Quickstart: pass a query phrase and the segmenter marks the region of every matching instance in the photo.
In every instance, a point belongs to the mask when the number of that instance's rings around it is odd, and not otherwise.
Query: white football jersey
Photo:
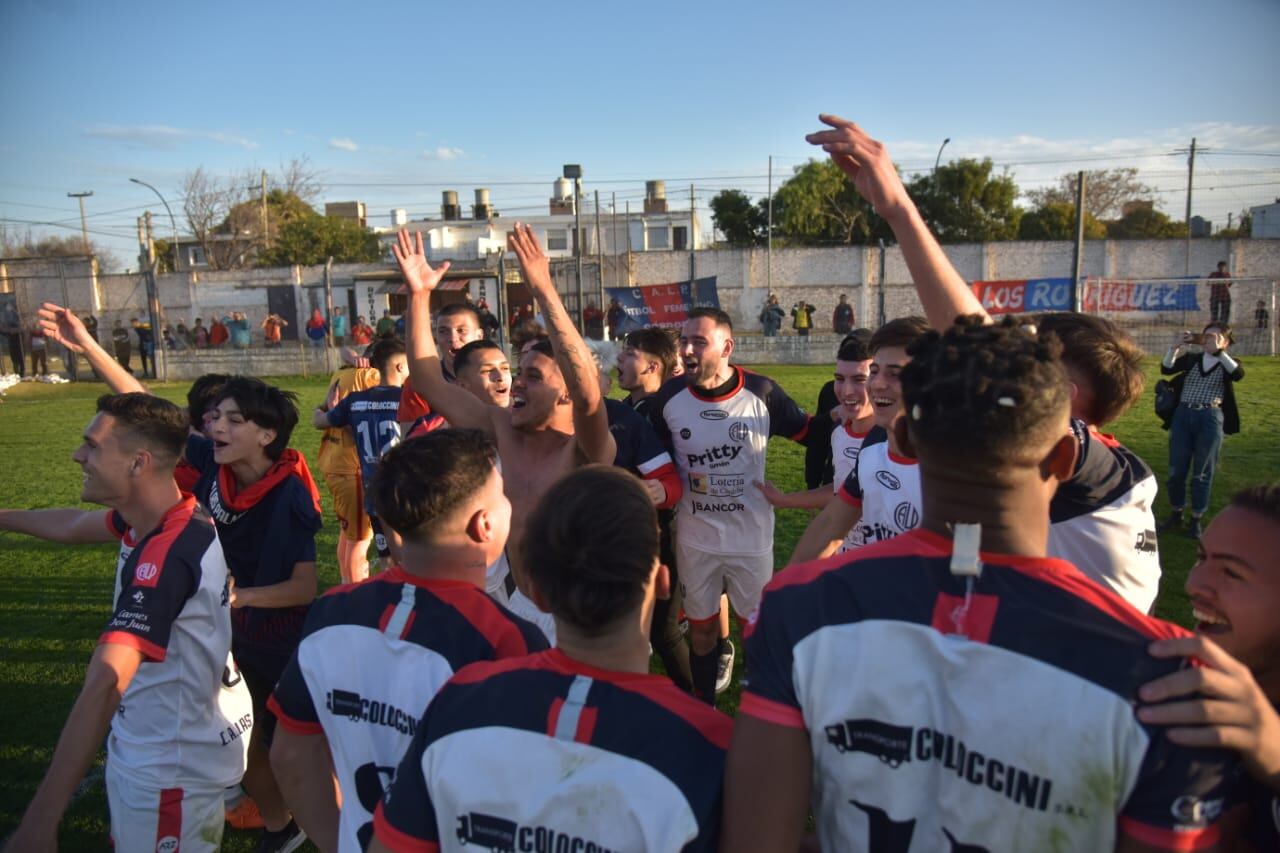
[[[856,544],[868,544],[892,538],[919,526],[922,503],[919,469],[916,459],[901,456],[890,450],[885,429],[878,427],[871,430],[862,444],[854,468],[846,478],[838,493],[839,498],[862,509],[861,521],[853,529],[861,536]]]
[[[835,428],[831,436],[831,448],[834,474],[833,483],[833,492],[838,494],[841,486],[856,466],[860,449],[870,432],[856,432],[852,430],[849,423],[845,422]],[[857,546],[862,542],[861,526],[859,522],[847,533],[840,549],[841,553]]]

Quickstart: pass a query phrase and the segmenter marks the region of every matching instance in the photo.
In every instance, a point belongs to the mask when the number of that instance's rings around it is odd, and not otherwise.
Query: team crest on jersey
[[[142,605],[145,600],[145,593],[141,590],[136,590],[131,597],[136,605]]]
[[[135,582],[140,585],[150,587],[155,587],[158,581],[160,570],[154,563],[146,562],[140,562],[135,569]]]
[[[700,417],[705,420],[716,421],[723,420],[728,417],[728,413],[726,411],[718,409],[709,409],[700,412]]]
[[[738,442],[746,442],[750,434],[750,431],[746,423],[739,421],[732,424],[729,428],[728,432],[731,439]]]
[[[909,501],[903,501],[897,505],[894,511],[894,520],[900,530],[907,531],[915,529],[919,524],[919,510]]]
[[[688,428],[682,428],[680,431],[680,435],[682,439],[687,440],[691,439],[692,431]]]
[[[899,479],[889,471],[880,470],[876,474],[876,478],[882,485],[891,490],[898,490],[902,487]]]
[[[1224,804],[1224,799],[1203,800],[1192,795],[1185,795],[1176,799],[1171,808],[1171,815],[1183,826],[1204,826],[1212,823],[1220,817]]]

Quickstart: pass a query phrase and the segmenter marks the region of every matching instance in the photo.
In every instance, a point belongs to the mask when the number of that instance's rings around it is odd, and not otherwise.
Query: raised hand
[[[401,230],[397,236],[397,242],[392,248],[410,293],[428,293],[436,289],[450,265],[447,260],[438,267],[433,268],[426,259],[421,232],[416,232],[415,238],[410,237],[406,230]]]
[[[881,143],[871,138],[855,123],[830,114],[820,114],[818,119],[832,129],[806,134],[806,141],[821,147],[852,180],[857,190],[874,208],[879,216],[891,221],[910,210],[912,203],[888,152]]]
[[[56,341],[73,352],[83,354],[91,337],[81,320],[70,310],[52,303],[44,303],[37,312],[39,325],[46,336]]]
[[[549,262],[530,225],[516,223],[511,234],[511,243],[519,261],[523,276],[532,289],[555,289],[549,270]]]
[[[1139,707],[1138,716],[1143,722],[1170,727],[1166,734],[1172,742],[1185,746],[1229,748],[1240,754],[1251,774],[1268,785],[1280,787],[1280,715],[1270,703],[1248,668],[1206,637],[1196,636],[1160,641],[1152,644],[1150,651],[1156,657],[1194,657],[1205,665],[1185,668],[1142,686],[1138,696],[1147,704]]]

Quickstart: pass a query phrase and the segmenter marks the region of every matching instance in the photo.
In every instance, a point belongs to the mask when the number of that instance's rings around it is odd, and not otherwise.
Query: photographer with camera
[[[1188,473],[1192,475],[1191,490],[1192,513],[1187,535],[1199,540],[1202,530],[1201,519],[1208,507],[1214,475],[1223,436],[1239,432],[1239,417],[1233,385],[1244,377],[1244,369],[1226,350],[1233,340],[1229,324],[1215,322],[1206,326],[1199,336],[1184,330],[1169,348],[1161,364],[1161,374],[1177,374],[1172,383],[1178,403],[1170,424],[1168,495],[1172,510],[1170,515],[1158,528],[1162,532],[1182,527]],[[1200,346],[1201,352],[1183,352],[1189,346]]]

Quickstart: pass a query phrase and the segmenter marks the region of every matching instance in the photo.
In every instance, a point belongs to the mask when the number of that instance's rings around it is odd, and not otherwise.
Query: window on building
[[[646,227],[646,248],[650,250],[669,248],[669,233],[666,225]]]
[[[688,250],[688,226],[675,226],[673,229],[673,250]]]
[[[568,247],[568,232],[564,229],[548,229],[546,233],[546,247],[548,251],[565,251]]]
[[[188,246],[188,266],[192,267],[207,266],[207,261],[203,247],[199,246]]]

